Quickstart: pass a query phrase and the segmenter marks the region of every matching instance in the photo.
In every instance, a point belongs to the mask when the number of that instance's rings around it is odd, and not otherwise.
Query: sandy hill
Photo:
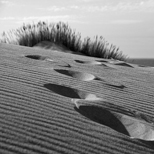
[[[0,44],[0,154],[54,154],[58,153],[75,154],[81,153],[86,154],[103,154],[153,154],[154,152],[154,68],[148,67],[141,67],[137,65],[122,62],[114,60],[107,60],[99,58],[95,58],[61,52],[57,52],[55,50],[49,50],[37,48],[33,48],[4,44]]]

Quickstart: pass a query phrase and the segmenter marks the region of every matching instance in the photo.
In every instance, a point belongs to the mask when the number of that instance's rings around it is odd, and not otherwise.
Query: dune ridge
[[[110,111],[130,117],[134,117],[147,123],[153,127],[154,117],[154,106],[153,102],[154,98],[154,75],[153,68],[148,67],[146,68],[133,65],[133,67],[121,66],[110,63],[114,68],[101,65],[93,65],[93,61],[104,60],[102,59],[67,53],[57,52],[52,52],[49,50],[32,48],[13,45],[1,44],[0,45],[0,131],[0,153],[8,154],[19,153],[25,154],[30,153],[34,154],[51,153],[85,153],[90,154],[97,153],[108,153],[121,154],[125,153],[132,154],[154,154],[153,141],[136,138],[131,138],[130,136],[123,133],[126,128],[120,121],[111,121],[110,125],[108,125],[108,116]],[[99,110],[103,114],[107,124],[100,123],[99,119],[90,118],[91,114],[97,115],[90,111],[98,109],[100,106],[107,108],[103,111]],[[84,108],[84,113],[76,109],[75,103],[81,102],[89,104],[93,104],[97,108]],[[78,72],[79,74],[68,76],[66,72],[60,73],[54,70],[69,70],[70,74]],[[76,61],[90,61],[92,64],[77,63]],[[113,124],[115,122],[119,125],[118,130],[114,129]],[[26,55],[38,55],[31,59]],[[94,80],[95,76],[104,80]],[[100,62],[107,65],[105,62]],[[121,84],[125,87],[120,87]],[[86,74],[91,74],[90,76]]]

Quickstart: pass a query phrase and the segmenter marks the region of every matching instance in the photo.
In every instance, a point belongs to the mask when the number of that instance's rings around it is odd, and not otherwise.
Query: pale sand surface
[[[150,67],[140,67],[137,65],[111,60],[107,60],[100,58],[88,57],[80,55],[65,53],[63,48],[53,49],[48,50],[39,48],[32,48],[14,45],[0,44],[0,153],[5,154],[42,154],[63,153],[72,154],[76,153],[99,154],[105,153],[106,154],[154,154],[154,69]]]
[[[33,48],[44,49],[51,50],[57,52],[57,51],[62,52],[74,54],[83,55],[82,53],[76,52],[71,51],[61,44],[57,44],[47,41],[43,41],[39,43],[32,47],[35,47]]]

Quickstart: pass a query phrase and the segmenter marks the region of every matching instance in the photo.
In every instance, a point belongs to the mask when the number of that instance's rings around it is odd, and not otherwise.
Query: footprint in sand
[[[113,87],[121,89],[123,89],[127,87],[125,86],[124,85],[119,83],[119,82],[108,81],[107,80],[105,84],[111,87]]]
[[[37,60],[45,60],[47,57],[39,55],[29,55],[25,56],[25,57]]]
[[[76,101],[84,99],[83,100],[93,101],[96,100],[102,100],[102,99],[98,97],[94,94],[90,94],[84,91],[82,91],[72,88],[61,85],[53,84],[45,84],[44,87],[55,93],[60,95],[63,96],[67,97],[72,99],[72,101],[76,102]]]
[[[87,73],[83,72],[71,71],[71,70],[53,69],[57,72],[71,77],[76,78],[79,80],[84,81],[90,81],[94,80],[106,82],[103,84],[109,85],[107,86],[111,86],[117,88],[123,89],[126,87],[123,85],[115,82],[109,81],[110,82],[105,81],[105,79],[100,78],[92,74]]]
[[[94,65],[101,65],[102,63],[101,62],[93,61],[87,61],[75,60],[77,63],[87,64]]]
[[[108,60],[95,60],[98,62],[104,62],[108,63],[110,61]]]
[[[122,66],[135,68],[130,64],[122,61],[114,60],[108,60],[110,61],[104,60],[97,60],[97,62],[105,62],[109,64],[117,65]]]
[[[122,66],[130,67],[135,68],[133,66],[127,63],[123,62],[115,62],[112,64]]]
[[[96,61],[87,61],[75,60],[75,62],[83,64],[92,65],[99,65],[103,66],[108,67],[108,66],[100,62]]]
[[[103,60],[105,61],[87,61],[75,60],[75,62],[88,65],[98,66],[102,66],[106,69],[112,69],[112,70],[117,68],[112,65],[113,64],[108,63],[108,61]],[[106,64],[102,63],[105,62],[106,62]]]
[[[129,115],[129,110],[124,110],[124,108],[123,107],[122,112],[119,110],[119,106],[117,106],[117,109],[112,109],[112,103],[108,103],[111,105],[109,107],[105,107],[108,102],[103,103],[103,105],[102,106],[98,105],[96,105],[96,102],[93,102],[93,104],[79,100],[80,101],[73,102],[75,105],[75,110],[79,112],[79,113],[96,122],[100,124],[105,125],[117,131],[130,137],[130,138],[139,139],[145,141],[154,141],[154,126],[143,119],[139,119],[138,116],[139,115],[130,116],[131,114]],[[115,108],[116,105],[113,104],[113,108]]]
[[[44,61],[42,60],[49,62],[51,62],[53,64],[57,64],[59,66],[66,67],[70,67],[68,68],[72,67],[67,63],[59,60],[60,61],[57,61],[53,60],[48,57],[43,56],[39,55],[26,55],[25,57],[36,60],[40,60]]]
[[[97,80],[101,80],[101,79],[91,74],[82,72],[73,71],[69,70],[55,69],[56,72],[66,75],[71,77],[76,78],[82,81],[88,81]]]

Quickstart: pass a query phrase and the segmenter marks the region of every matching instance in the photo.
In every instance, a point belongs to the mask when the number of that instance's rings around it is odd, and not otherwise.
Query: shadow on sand
[[[119,132],[128,136],[129,136],[129,134],[125,127],[110,111],[106,110],[94,105],[88,105],[90,106],[84,105],[86,106],[82,105],[79,109],[76,107],[74,107],[75,110],[84,116],[91,120],[100,124],[105,125],[117,131],[118,132]]]
[[[142,145],[143,146],[147,147],[151,149],[154,149],[154,141],[152,140],[147,140],[141,139],[134,137],[132,139],[132,132],[137,130],[132,130],[128,129],[129,126],[128,127],[126,123],[125,126],[122,121],[119,118],[118,113],[117,115],[113,113],[106,109],[104,109],[98,106],[94,105],[82,105],[78,107],[76,106],[75,105],[74,109],[81,114],[91,120],[97,123],[107,126],[116,131],[125,135],[129,136],[132,140],[133,141],[137,140],[138,144]],[[130,125],[132,124],[128,124]],[[138,131],[140,131],[139,129]]]

